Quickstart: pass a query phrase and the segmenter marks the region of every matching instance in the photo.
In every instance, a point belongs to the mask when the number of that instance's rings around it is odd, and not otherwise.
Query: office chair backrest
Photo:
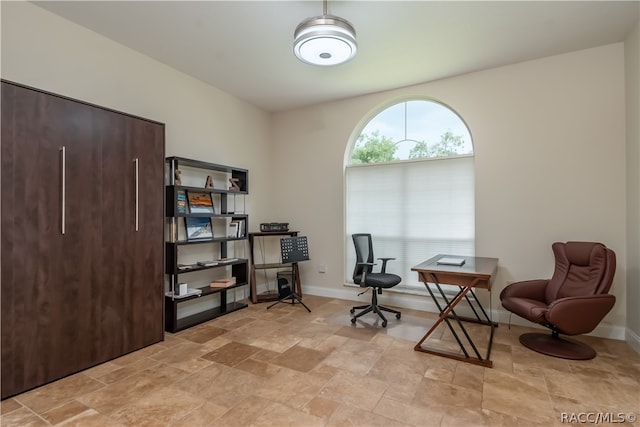
[[[616,264],[615,253],[600,243],[584,242],[569,242],[565,243],[555,242],[552,247],[556,263],[554,273],[546,289],[545,298],[548,304],[560,298],[578,296],[601,294],[607,293],[612,285]]]
[[[371,234],[365,233],[360,233],[358,234],[353,234],[352,237],[354,243],[356,255],[356,263],[353,274],[354,283],[360,284],[363,272],[370,273],[374,267],[370,266],[359,265],[360,262],[373,263],[374,258]]]

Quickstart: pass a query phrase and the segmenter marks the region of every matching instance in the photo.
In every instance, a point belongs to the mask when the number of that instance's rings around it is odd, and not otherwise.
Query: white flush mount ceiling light
[[[306,19],[297,26],[294,33],[294,54],[302,61],[313,65],[326,66],[338,65],[348,61],[354,57],[357,51],[356,33],[351,23],[345,19],[332,15],[327,15],[327,0],[323,0],[323,15]]]

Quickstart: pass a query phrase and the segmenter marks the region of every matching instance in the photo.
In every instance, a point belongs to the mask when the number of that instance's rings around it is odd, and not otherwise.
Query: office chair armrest
[[[377,265],[376,263],[361,262],[357,263],[357,265],[370,266],[374,267],[373,266]]]
[[[367,272],[366,269],[363,269],[362,272],[362,276],[360,282],[360,287],[366,287],[366,276]],[[371,266],[371,268],[377,264],[375,263],[360,262],[356,264],[358,265],[365,266]]]
[[[588,333],[594,330],[596,327],[613,307],[616,299],[614,295],[606,294],[594,295],[561,298],[551,303],[548,308],[546,316],[547,320],[559,330],[559,332],[567,335],[575,335]]]
[[[388,261],[390,260],[394,260],[397,258],[386,257],[388,258],[379,258],[377,259],[382,261],[382,266],[381,271],[382,273],[386,273],[386,266]]]

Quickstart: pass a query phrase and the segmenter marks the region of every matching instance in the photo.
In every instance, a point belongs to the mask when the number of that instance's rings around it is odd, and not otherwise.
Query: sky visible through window
[[[362,134],[371,134],[377,130],[380,135],[392,139],[397,145],[398,149],[395,154],[398,159],[403,160],[408,159],[409,151],[414,147],[416,142],[423,141],[429,145],[437,143],[441,140],[441,136],[449,131],[456,136],[460,136],[464,142],[458,154],[469,154],[473,152],[471,136],[465,124],[460,117],[447,107],[436,102],[424,100],[415,100],[398,103],[384,110],[372,119],[362,130]]]

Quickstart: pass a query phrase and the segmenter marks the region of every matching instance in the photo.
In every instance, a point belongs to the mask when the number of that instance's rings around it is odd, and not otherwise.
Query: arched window
[[[350,283],[355,259],[351,233],[372,233],[376,256],[397,257],[388,266],[388,271],[401,275],[404,279],[399,289],[424,290],[412,267],[437,254],[474,255],[475,239],[474,175],[473,148],[471,135],[464,121],[446,105],[430,100],[408,100],[393,105],[376,114],[364,127],[351,146],[346,167],[346,231],[345,242],[347,249],[346,280]]]

